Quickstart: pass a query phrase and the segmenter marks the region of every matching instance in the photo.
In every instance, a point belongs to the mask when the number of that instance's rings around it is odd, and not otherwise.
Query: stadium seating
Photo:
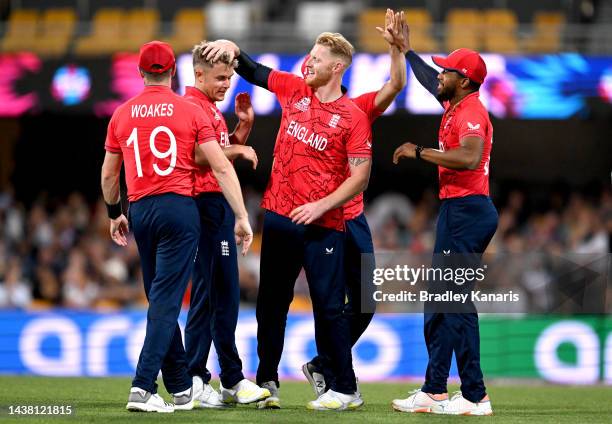
[[[527,39],[523,47],[526,52],[533,53],[542,53],[559,51],[561,44],[561,38],[563,27],[565,23],[565,16],[559,12],[539,12],[534,15],[532,27],[533,31],[531,37]]]
[[[518,21],[516,15],[510,9],[491,9],[484,13],[485,21],[483,38],[485,51],[510,54],[516,54],[519,50],[519,44],[517,38],[517,31]]]
[[[358,36],[359,50],[374,53],[386,52],[388,49],[388,45],[380,35],[376,29],[377,26],[382,27],[384,23],[386,9],[366,9],[359,15],[358,22]]]
[[[432,37],[431,32],[432,21],[431,16],[427,10],[422,8],[404,9],[406,22],[409,24],[410,32],[410,40],[412,49],[419,52],[437,52],[439,48],[437,41]]]
[[[194,44],[205,37],[234,39],[240,42],[251,41],[262,50],[271,44],[286,51],[301,50],[305,42],[310,43],[322,31],[343,32],[351,41],[355,39],[358,50],[374,53],[385,53],[389,48],[375,28],[383,25],[386,9],[377,7],[349,10],[346,2],[312,1],[290,3],[280,22],[253,22],[254,8],[250,2],[213,0],[201,7],[193,0],[186,2],[176,1],[174,6],[164,5],[164,20],[160,19],[162,8],[121,8],[121,2],[98,2],[93,8],[93,17],[88,21],[82,21],[88,13],[79,8],[65,7],[66,2],[46,3],[39,8],[34,1],[23,3],[23,9],[13,9],[6,22],[0,44],[2,52],[30,51],[45,57],[60,57],[70,52],[80,56],[104,56],[120,51],[137,51],[141,44],[152,39],[165,39],[179,52],[189,51]],[[557,10],[552,3],[516,7],[509,2],[508,8],[494,8],[498,3],[488,0],[484,10],[472,8],[469,1],[444,2],[438,9],[421,0],[404,10],[410,28],[411,46],[418,52],[451,51],[461,47],[506,54],[556,52],[568,47],[575,48],[576,34],[588,33],[585,28],[572,29],[563,40],[567,11],[560,5]],[[400,2],[391,2],[390,6],[401,7]],[[444,23],[436,20],[445,14]]]
[[[206,9],[207,19],[207,27],[210,33],[216,38],[227,38],[242,39],[247,36],[251,26],[250,14],[251,12],[251,6],[249,2],[243,1],[232,2],[212,1]]]
[[[121,43],[117,45],[117,49],[123,51],[137,52],[142,44],[157,38],[157,33],[159,22],[159,12],[155,9],[133,9],[125,13],[125,20],[121,27]]]
[[[483,15],[478,9],[453,9],[448,12],[446,20],[446,50],[452,51],[462,47],[477,50],[482,50],[482,43]]]
[[[60,9],[47,9],[43,14],[42,20],[40,24],[41,28],[40,34],[36,42],[36,51],[39,55],[47,57],[58,57],[64,55],[67,51],[68,47],[72,40],[77,21],[77,17],[75,11],[69,8],[64,8]]]
[[[123,9],[113,8],[102,8],[97,11],[92,20],[92,29],[90,34],[77,40],[74,50],[76,54],[83,56],[92,56],[110,54],[117,51],[117,46],[122,45],[122,33],[121,29],[125,24],[125,15]]]
[[[343,5],[338,3],[324,2],[303,2],[298,5],[297,12],[297,20],[296,24],[298,33],[304,40],[311,42],[321,33],[326,31],[331,32],[339,32],[343,14]]]
[[[37,39],[39,14],[37,10],[21,9],[13,12],[8,21],[6,33],[2,41],[2,52],[33,51],[35,48],[35,43]]]
[[[197,42],[206,39],[206,15],[202,9],[196,9],[186,8],[178,11],[175,15],[173,21],[173,32],[171,36],[165,39],[173,48],[176,53],[190,51]]]

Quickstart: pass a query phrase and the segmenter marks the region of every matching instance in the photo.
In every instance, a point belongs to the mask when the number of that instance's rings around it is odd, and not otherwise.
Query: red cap
[[[437,56],[432,56],[433,62],[441,68],[458,72],[473,81],[479,84],[482,84],[487,74],[486,64],[480,55],[475,51],[465,48],[461,48],[452,52],[445,58]]]
[[[173,67],[175,64],[175,57],[171,46],[166,43],[158,41],[151,41],[143,45],[140,50],[139,61],[139,68],[146,72],[153,73],[162,73]]]

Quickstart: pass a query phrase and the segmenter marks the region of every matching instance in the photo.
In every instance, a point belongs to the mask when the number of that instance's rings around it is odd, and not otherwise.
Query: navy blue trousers
[[[211,380],[211,374],[206,367],[212,341],[214,343],[220,366],[220,380],[224,387],[232,387],[244,378],[242,371],[242,364],[238,354],[235,342],[235,334],[238,318],[240,295],[236,244],[234,234],[235,217],[232,210],[222,193],[202,193],[196,199],[200,217],[201,233],[193,276],[190,307],[185,330],[185,344],[190,373],[202,377],[205,384]]]
[[[475,311],[467,313],[447,313],[427,310],[427,304],[424,319],[424,335],[429,357],[425,380],[422,391],[429,393],[438,394],[447,392],[447,384],[453,352],[456,358],[463,396],[470,401],[478,402],[487,394],[480,365],[480,345],[478,315]],[[498,221],[498,214],[490,198],[483,196],[469,196],[461,198],[447,199],[442,201],[438,218],[433,267],[455,266],[467,262],[469,266],[476,266],[496,230]]]
[[[141,351],[132,385],[154,393],[158,392],[156,381],[161,368],[165,388],[172,394],[188,389],[192,384],[188,370],[180,331],[177,320],[181,309],[181,304],[192,270],[200,233],[200,228],[197,208],[193,198],[170,193],[143,198],[130,204],[129,214],[130,226],[137,244],[141,262],[145,292],[149,303],[145,341]]]
[[[374,287],[371,282],[375,266],[374,251],[371,232],[364,213],[346,222],[345,247],[346,300],[344,311],[349,320],[351,346],[354,346],[369,325],[373,317],[373,313],[361,311],[362,303],[372,300],[372,296],[367,296],[366,292]],[[329,359],[319,354],[310,361],[317,369],[325,375],[327,385],[332,375],[329,365]],[[366,310],[375,310],[375,302],[371,301]],[[362,300],[362,293],[368,298]]]
[[[257,372],[257,384],[272,380],[278,384],[278,367],[282,354],[287,315],[290,304],[293,299],[295,282],[303,266],[307,277],[314,314],[317,352],[330,358],[330,367],[335,380],[330,389],[347,394],[356,392],[355,379],[352,363],[349,324],[348,318],[343,314],[345,299],[344,255],[344,233],[314,225],[296,225],[288,218],[267,210],[264,219],[261,255],[260,280],[256,311],[258,326],[258,348],[259,364]]]

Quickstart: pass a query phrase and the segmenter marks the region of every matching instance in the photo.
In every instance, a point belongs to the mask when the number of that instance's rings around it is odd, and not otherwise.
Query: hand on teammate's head
[[[202,52],[202,56],[206,58],[209,61],[216,62],[222,54],[226,53],[229,55],[229,59],[230,63],[239,55],[239,51],[238,46],[234,43],[228,40],[219,39],[214,41],[209,42],[206,47]]]

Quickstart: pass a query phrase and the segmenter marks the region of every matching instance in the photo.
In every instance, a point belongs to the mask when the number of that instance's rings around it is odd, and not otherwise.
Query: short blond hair
[[[212,68],[216,63],[222,63],[234,68],[238,65],[236,60],[230,61],[230,55],[226,52],[220,55],[220,56],[216,61],[208,60],[202,55],[203,51],[205,50],[209,43],[208,41],[204,40],[199,43],[200,44],[195,45],[192,51],[193,66],[195,69],[196,66]]]
[[[316,44],[325,46],[329,48],[332,54],[338,56],[345,61],[348,68],[352,62],[352,57],[355,50],[351,43],[341,34],[339,33],[324,32],[319,35],[316,40]]]

